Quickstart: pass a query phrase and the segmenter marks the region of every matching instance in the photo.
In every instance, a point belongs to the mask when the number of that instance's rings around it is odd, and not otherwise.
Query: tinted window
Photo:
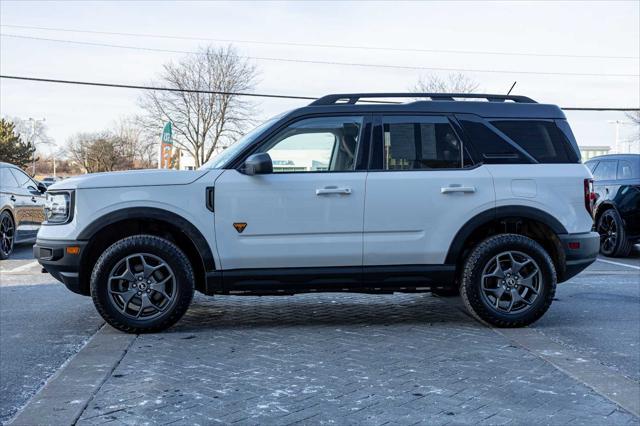
[[[363,121],[363,117],[324,117],[318,118],[305,119],[292,124],[269,141],[258,152],[267,152],[272,158],[274,172],[304,172],[347,171],[354,170]]]
[[[18,186],[18,185],[13,175],[8,168],[1,168],[0,171],[0,186],[5,187],[14,187]]]
[[[488,127],[481,122],[464,119],[459,119],[464,129],[466,135],[473,145],[483,163],[490,164],[505,164],[530,163],[530,160],[523,155],[514,147]]]
[[[35,186],[35,185],[29,176],[25,173],[19,170],[15,169],[11,169],[11,173],[12,172],[20,187],[22,187],[26,188],[30,186]]]
[[[637,162],[635,169],[630,161],[622,160],[618,162],[618,166],[617,179],[634,179],[640,177],[639,170],[640,166]],[[639,162],[640,164],[640,159]]]
[[[585,164],[589,169],[593,174],[593,172],[598,163],[597,161],[588,161],[590,162],[586,162]]]
[[[595,169],[593,173],[595,180],[616,180],[616,175],[617,161],[601,161]]]
[[[559,130],[554,122],[548,121],[524,120],[506,120],[504,121],[491,121],[492,124],[516,143],[538,161],[541,163],[561,163],[578,162],[575,154],[570,157],[568,150],[569,143],[563,133]]]
[[[384,150],[383,169],[388,170],[404,170],[427,169],[462,168],[462,144],[446,117],[385,117],[383,121],[384,137]]]

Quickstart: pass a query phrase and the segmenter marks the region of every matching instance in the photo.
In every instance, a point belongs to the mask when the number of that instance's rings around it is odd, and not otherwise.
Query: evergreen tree
[[[21,139],[19,134],[15,132],[15,125],[10,121],[4,119],[0,119],[0,161],[10,163],[22,168],[25,168],[32,160],[32,158],[35,148],[31,142],[23,142]]]

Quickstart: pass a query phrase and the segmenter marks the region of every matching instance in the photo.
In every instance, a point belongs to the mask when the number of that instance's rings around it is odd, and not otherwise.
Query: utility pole
[[[611,124],[615,124],[615,139],[614,152],[612,153],[621,153],[623,152],[619,152],[619,143],[620,129],[620,125],[627,125],[632,124],[631,122],[619,120],[609,120],[608,123]],[[628,148],[627,150],[624,151],[628,151]]]

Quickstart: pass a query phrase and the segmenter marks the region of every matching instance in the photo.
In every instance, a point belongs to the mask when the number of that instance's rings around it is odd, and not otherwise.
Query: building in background
[[[601,145],[603,146],[579,146],[579,148],[583,162],[587,161],[592,158],[597,156],[609,154],[611,150],[610,146]]]

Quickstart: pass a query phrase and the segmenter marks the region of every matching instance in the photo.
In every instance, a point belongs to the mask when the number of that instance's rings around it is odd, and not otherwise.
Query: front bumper
[[[588,233],[568,234],[558,235],[565,253],[565,269],[558,277],[558,282],[564,282],[575,276],[590,265],[596,260],[599,253],[600,245],[600,235],[596,232],[586,232]]]
[[[54,278],[63,283],[72,292],[84,295],[89,295],[89,289],[87,283],[82,282],[80,278],[82,264],[81,260],[88,241],[76,241],[54,240],[38,239],[32,249],[34,256],[47,272],[51,274]],[[79,251],[76,255],[67,251],[67,247],[79,247]]]

